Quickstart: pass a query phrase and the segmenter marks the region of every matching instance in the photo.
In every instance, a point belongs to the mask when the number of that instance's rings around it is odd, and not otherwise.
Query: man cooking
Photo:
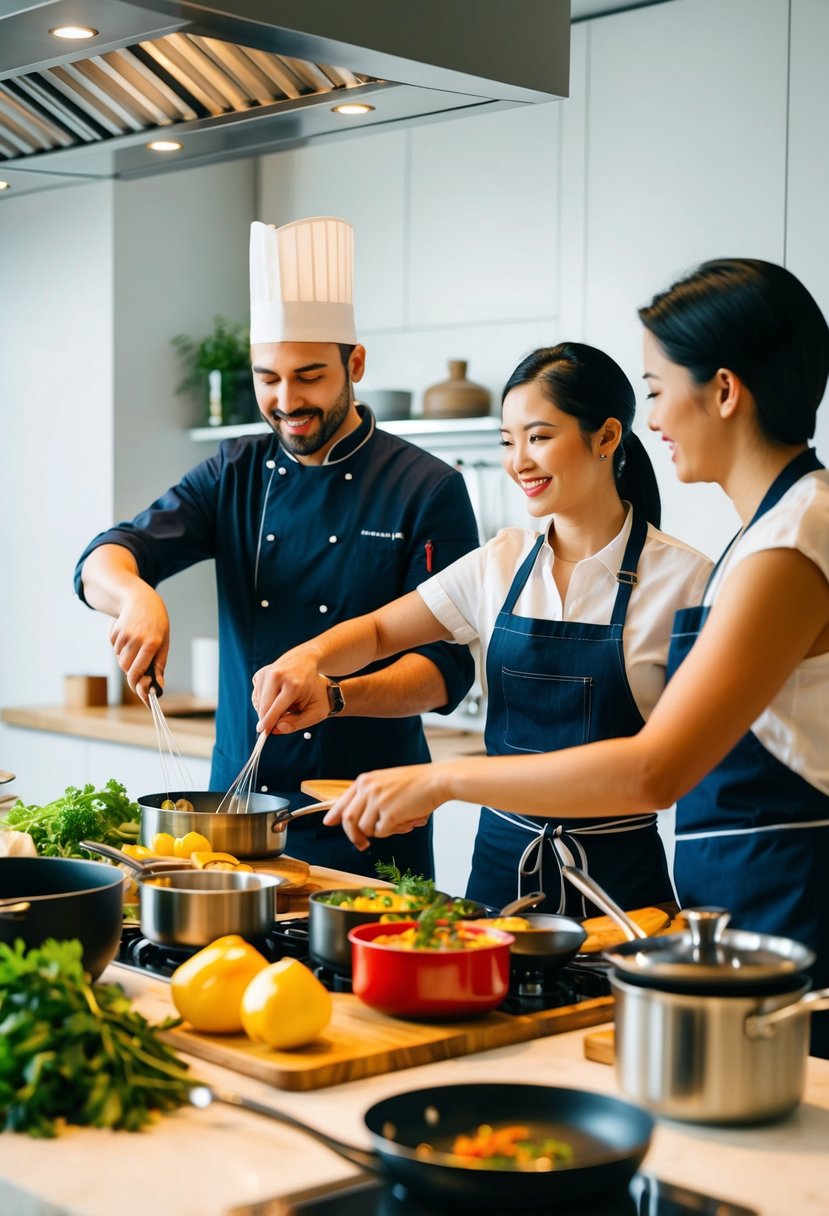
[[[258,222],[251,225],[250,263],[252,368],[258,407],[271,433],[229,440],[137,517],[98,535],[82,554],[74,574],[77,593],[87,604],[115,618],[109,638],[130,686],[146,701],[153,676],[162,685],[171,634],[165,603],[155,589],[163,579],[204,559],[215,560],[219,610],[220,680],[210,788],[228,790],[246,762],[256,738],[257,714],[251,702],[252,676],[262,666],[336,622],[373,610],[407,591],[477,545],[477,526],[461,475],[440,460],[377,428],[370,410],[354,401],[353,387],[364,375],[366,353],[356,339],[352,301],[353,229],[342,219],[316,216],[277,228]],[[440,643],[424,647],[345,679],[327,681],[330,718],[304,732],[268,738],[260,762],[256,789],[291,796],[305,778],[350,778],[366,770],[430,759],[419,715],[427,710],[452,711],[473,681],[473,659],[465,647]],[[374,875],[376,861],[394,861],[401,870],[433,875],[430,828],[378,843],[362,858],[339,829],[326,829],[317,816],[307,816],[290,825],[290,854],[319,864]]]

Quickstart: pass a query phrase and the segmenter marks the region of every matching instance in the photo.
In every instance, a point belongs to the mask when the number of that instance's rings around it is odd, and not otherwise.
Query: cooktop
[[[578,1206],[562,1206],[558,1201],[540,1210],[539,1216],[760,1216],[756,1210],[661,1181],[648,1174],[640,1173],[635,1176],[626,1192]],[[444,1212],[433,1204],[408,1195],[402,1188],[373,1179],[349,1183],[338,1183],[285,1197],[266,1205],[267,1216],[444,1216]],[[486,1209],[488,1216],[522,1216],[516,1208],[509,1211]],[[464,1203],[464,1216],[475,1216],[482,1210]],[[458,1216],[456,1203],[451,1216]]]

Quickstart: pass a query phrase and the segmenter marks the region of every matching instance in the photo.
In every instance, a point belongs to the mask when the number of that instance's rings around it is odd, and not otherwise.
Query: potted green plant
[[[249,332],[246,326],[218,315],[213,318],[213,331],[198,341],[187,335],[179,334],[171,340],[186,370],[185,374],[176,389],[177,393],[194,393],[198,395],[210,425],[224,425],[253,421],[258,417],[250,366]]]

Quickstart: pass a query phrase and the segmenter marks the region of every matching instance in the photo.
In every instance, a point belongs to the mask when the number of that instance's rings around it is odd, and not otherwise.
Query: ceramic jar
[[[429,418],[455,418],[485,416],[490,413],[491,400],[489,391],[485,387],[473,383],[466,378],[467,362],[463,360],[450,360],[448,364],[450,374],[449,379],[427,388],[424,393],[423,416]]]

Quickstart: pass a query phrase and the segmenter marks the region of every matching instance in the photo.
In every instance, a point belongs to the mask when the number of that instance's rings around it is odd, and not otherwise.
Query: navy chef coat
[[[88,553],[102,544],[119,544],[134,554],[141,577],[152,586],[201,560],[215,559],[219,617],[220,670],[216,736],[210,783],[217,790],[229,789],[251,753],[257,716],[251,702],[252,675],[286,651],[339,622],[370,611],[415,588],[431,571],[438,571],[478,545],[477,527],[462,476],[442,461],[377,427],[369,410],[360,405],[361,425],[334,446],[323,465],[304,465],[287,454],[275,433],[224,441],[217,454],[201,463],[130,523],[121,523],[94,538],[81,557],[75,571],[76,592],[83,598],[81,570]],[[268,739],[260,763],[257,788],[292,796],[305,778],[352,778],[364,770],[429,761],[420,717],[372,719],[346,717],[324,721],[306,731]],[[289,825],[288,853],[325,865],[373,874],[376,860],[391,860],[418,873],[432,873],[430,827],[372,844],[369,856],[359,855],[339,828],[325,828],[315,815]],[[438,666],[447,684],[447,713],[456,707],[472,683],[475,668],[467,647],[442,642],[418,649]]]

